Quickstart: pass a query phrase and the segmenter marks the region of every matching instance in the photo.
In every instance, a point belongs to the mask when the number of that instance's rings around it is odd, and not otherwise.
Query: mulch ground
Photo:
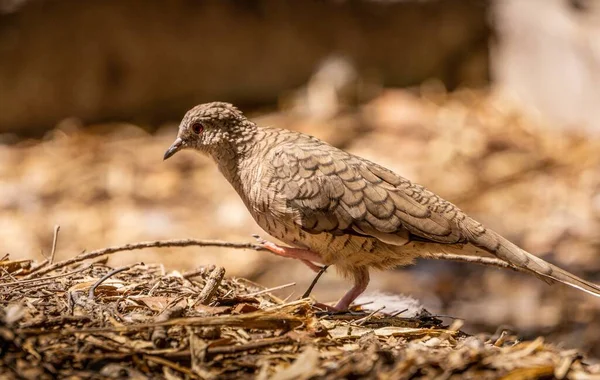
[[[218,238],[233,241],[249,241],[258,228],[237,196],[208,159],[189,153],[163,163],[162,156],[176,134],[176,122],[151,135],[130,124],[84,126],[75,119],[65,119],[46,139],[0,146],[0,231],[3,251],[11,254],[0,260],[0,378],[256,378],[265,379],[352,378],[549,378],[600,379],[600,303],[589,295],[558,285],[551,287],[528,276],[472,265],[423,260],[412,268],[376,273],[369,290],[410,294],[434,312],[464,318],[464,324],[424,313],[412,318],[401,310],[356,310],[351,314],[331,315],[318,310],[311,299],[297,299],[312,277],[302,264],[256,251],[255,245],[185,240],[121,245],[127,242],[178,237]],[[600,138],[577,130],[555,128],[544,121],[524,116],[520,109],[487,90],[433,91],[426,86],[413,90],[389,89],[360,107],[350,107],[330,118],[315,119],[284,109],[252,116],[258,123],[303,131],[377,162],[437,192],[522,247],[593,282],[600,283]],[[331,270],[314,290],[319,300],[335,300],[349,286]],[[57,247],[53,224],[60,224],[66,237]],[[84,249],[114,245],[75,256]],[[270,285],[269,290],[239,277]],[[275,296],[295,291],[287,300]]]
[[[212,379],[243,378],[273,379],[406,378],[493,378],[520,379],[541,378],[600,379],[600,361],[583,357],[575,350],[565,350],[545,342],[542,337],[525,342],[500,328],[498,334],[472,336],[460,331],[461,320],[448,325],[425,311],[413,318],[404,318],[401,310],[391,314],[361,311],[360,307],[349,313],[334,314],[320,311],[311,299],[280,299],[272,294],[275,288],[267,289],[242,278],[226,278],[224,268],[212,266],[186,272],[169,271],[163,265],[139,263],[116,268],[107,265],[107,255],[119,250],[106,249],[81,255],[66,261],[50,263],[51,259],[38,264],[28,260],[11,260],[5,256],[0,263],[0,363],[0,377],[8,379],[91,378],[121,378]]]

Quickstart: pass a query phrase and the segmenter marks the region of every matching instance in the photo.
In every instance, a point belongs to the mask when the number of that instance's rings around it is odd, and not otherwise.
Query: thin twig
[[[325,272],[329,266],[325,265],[321,267],[321,269],[311,283],[305,292],[302,296],[301,299],[308,298],[310,295],[314,287],[320,278]]]
[[[391,318],[392,316],[392,318],[404,313],[408,311],[408,309],[406,308],[401,310],[396,311],[389,315]]]
[[[510,263],[500,259],[487,257],[475,256],[445,253],[432,253],[423,257],[428,259],[445,260],[462,262],[479,264],[483,265],[494,266],[506,269],[510,269],[521,272],[529,272],[524,269],[518,267]]]
[[[211,271],[216,267],[213,265],[208,265],[210,266],[205,266],[188,271],[182,273],[182,277],[186,279],[189,279],[195,277],[202,276],[209,271]]]
[[[374,302],[372,299],[371,301],[367,301],[362,303],[356,304],[352,304],[353,309],[354,308],[361,307],[367,305],[373,304]]]
[[[117,268],[111,271],[102,277],[91,286],[88,293],[88,298],[89,300],[93,300],[95,291],[97,287],[109,278],[114,275],[124,271],[128,270],[137,265],[139,265],[139,263],[135,263],[137,264],[134,264]]]
[[[3,273],[1,277],[0,278],[1,280],[5,275],[14,281],[18,281],[12,274],[3,267],[0,267],[0,269]]]
[[[222,267],[216,267],[211,273],[208,278],[206,284],[202,290],[196,302],[204,305],[208,305],[212,300],[225,275],[225,269]]]
[[[49,263],[51,266],[54,262],[54,260],[56,252],[58,235],[60,228],[60,226],[55,224],[54,229],[53,241],[52,245],[51,254],[49,259]]]
[[[26,279],[18,281],[6,283],[0,283],[0,287],[10,286],[15,285],[22,285],[35,282],[50,280],[65,277],[82,272],[90,268],[94,263],[89,264],[81,268],[74,271],[46,277],[30,279]]]
[[[377,313],[381,311],[387,307],[385,305],[377,309],[372,311],[371,313],[364,317],[356,320],[354,322],[357,326],[361,326],[370,319]]]
[[[274,287],[265,289],[252,293],[247,294],[244,296],[248,297],[251,297],[260,295],[274,291],[283,289],[294,286],[297,284],[295,282],[291,282],[293,283],[290,283]]]
[[[49,264],[49,259],[44,259],[44,260],[30,269],[28,275],[35,272],[39,271],[39,270]]]
[[[54,230],[53,241],[51,251],[50,258],[47,258],[29,270],[27,278],[32,278],[33,273],[38,271],[43,268],[47,265],[49,264],[53,264],[55,256],[57,245],[58,233],[60,229],[60,228],[59,224],[54,226]]]
[[[39,271],[32,276],[26,276],[25,279],[39,276],[75,263],[105,255],[108,255],[119,252],[136,250],[149,248],[182,247],[196,246],[205,247],[217,247],[241,249],[265,250],[260,245],[248,243],[237,243],[215,240],[179,239],[173,240],[151,241],[128,244],[121,246],[109,247],[96,250],[76,256],[76,257],[58,262],[44,269]]]
[[[235,278],[234,281],[243,283],[248,286],[256,287],[257,288],[264,289],[264,286],[261,285],[249,280],[245,278]],[[284,301],[280,298],[271,293],[267,293],[267,294],[272,301],[278,304],[286,304],[287,302],[288,301]],[[223,299],[227,297],[231,291],[231,289],[228,293],[223,296]]]

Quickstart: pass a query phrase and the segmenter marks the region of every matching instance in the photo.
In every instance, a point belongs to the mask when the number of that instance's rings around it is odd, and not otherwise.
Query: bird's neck
[[[248,120],[248,124],[229,131],[228,142],[222,145],[209,153],[217,164],[220,171],[231,184],[239,191],[242,183],[242,178],[244,175],[244,169],[253,155],[253,150],[256,149],[257,143],[261,138],[261,128]]]

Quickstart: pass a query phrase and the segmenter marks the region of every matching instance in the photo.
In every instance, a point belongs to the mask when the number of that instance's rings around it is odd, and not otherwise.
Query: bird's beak
[[[169,158],[179,151],[183,146],[183,141],[181,138],[177,138],[174,142],[165,153],[163,159],[165,160]]]

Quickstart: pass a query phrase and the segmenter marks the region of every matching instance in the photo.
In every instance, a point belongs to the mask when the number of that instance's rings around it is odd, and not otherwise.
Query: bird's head
[[[256,126],[251,122],[235,107],[231,104],[222,102],[213,102],[196,106],[186,113],[180,124],[177,138],[164,155],[165,160],[169,158],[182,149],[194,149],[206,153],[235,150],[236,146],[248,141]]]

